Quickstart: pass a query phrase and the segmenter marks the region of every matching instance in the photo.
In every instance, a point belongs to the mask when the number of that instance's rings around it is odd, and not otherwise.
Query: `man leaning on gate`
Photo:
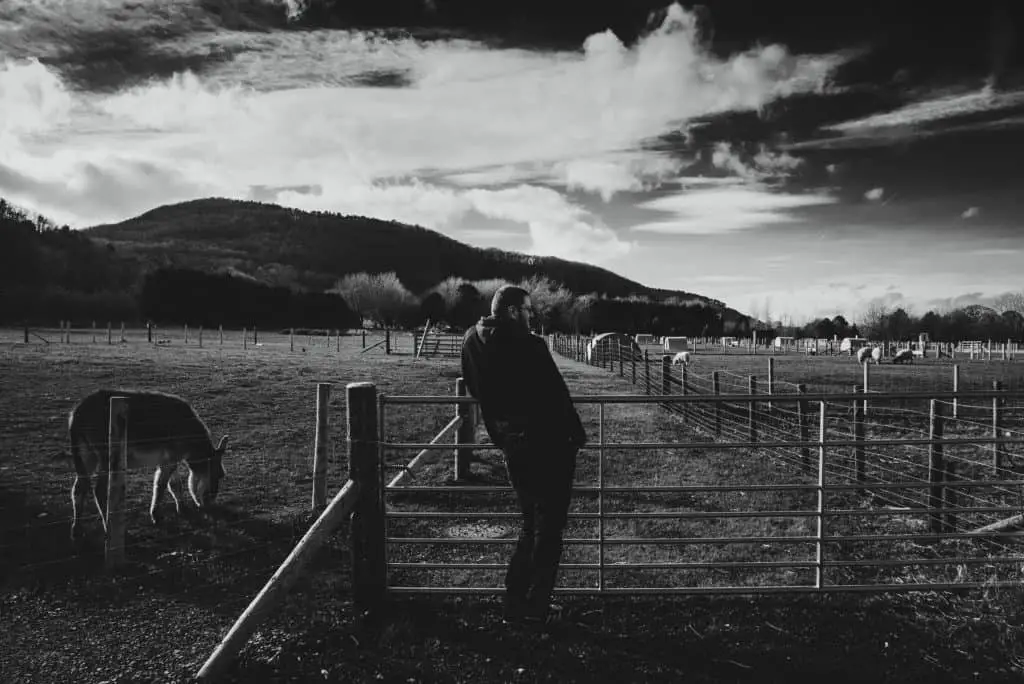
[[[503,451],[509,478],[522,512],[522,528],[506,574],[505,620],[545,622],[558,611],[550,602],[557,575],[571,495],[577,452],[586,442],[586,435],[560,372],[544,340],[530,332],[531,303],[528,291],[507,285],[496,292],[491,303],[491,314],[466,331],[462,349],[462,371],[469,393],[479,400],[483,422],[494,444]]]

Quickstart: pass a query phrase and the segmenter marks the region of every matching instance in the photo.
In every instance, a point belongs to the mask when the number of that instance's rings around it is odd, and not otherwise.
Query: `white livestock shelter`
[[[774,338],[773,343],[774,348],[779,349],[795,347],[795,338],[787,336],[781,336]]]
[[[639,345],[647,345],[656,344],[656,337],[652,334],[648,334],[643,333],[635,335],[634,341]]]
[[[736,337],[728,336],[723,336],[721,339],[721,346],[726,347],[734,347],[739,345],[738,341]]]
[[[638,357],[643,353],[634,339],[628,335],[623,333],[609,332],[596,335],[587,346],[586,351],[587,363],[593,363],[597,360],[604,358],[616,359],[620,348],[629,349]]]
[[[688,337],[665,337],[663,340],[663,348],[665,352],[674,352],[689,351]]]

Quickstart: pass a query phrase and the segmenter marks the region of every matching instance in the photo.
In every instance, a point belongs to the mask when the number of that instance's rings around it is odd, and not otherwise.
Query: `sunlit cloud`
[[[830,196],[817,194],[791,194],[772,191],[754,186],[742,186],[684,192],[643,202],[640,207],[672,214],[671,218],[633,225],[632,231],[674,234],[715,234],[800,221],[791,211],[800,208],[831,204],[836,200]]]

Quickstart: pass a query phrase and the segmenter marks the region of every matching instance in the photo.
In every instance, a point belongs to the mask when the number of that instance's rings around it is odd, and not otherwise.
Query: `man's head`
[[[525,329],[529,329],[532,304],[528,292],[520,287],[507,285],[498,289],[495,293],[491,303],[491,313],[496,318],[515,321]]]

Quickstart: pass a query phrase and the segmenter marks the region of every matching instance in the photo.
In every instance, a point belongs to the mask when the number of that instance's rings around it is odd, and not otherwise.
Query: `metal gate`
[[[898,438],[849,429],[851,394],[774,395],[774,406],[793,405],[794,424],[766,420],[758,433],[746,425],[767,402],[764,394],[574,396],[574,401],[596,426],[596,436],[580,454],[557,594],[737,594],[926,591],[1021,585],[1024,558],[1004,524],[1024,512],[1024,474],[1013,464],[983,477],[955,467],[954,454],[973,450],[1021,448],[1023,436],[959,436],[935,427],[935,403],[952,400],[1020,401],[1024,392],[913,392],[870,395],[873,408],[892,402],[931,402],[931,432],[919,438],[909,426]],[[389,592],[398,593],[494,594],[503,592],[502,576],[518,529],[519,514],[507,483],[402,484],[403,475],[391,479],[388,474],[419,467],[438,451],[493,450],[493,446],[457,439],[476,401],[467,397],[379,396],[379,450]],[[743,429],[708,437],[695,428],[685,441],[647,442],[609,441],[631,418],[609,422],[610,405],[650,410],[650,404],[671,406],[718,421],[734,421]],[[388,441],[387,419],[409,405],[456,405],[458,414],[429,442]],[[883,471],[883,454],[910,450],[897,479],[871,475]],[[710,470],[716,463],[738,471],[751,462],[751,481],[727,481]],[[650,469],[654,482],[638,483],[641,464]],[[419,452],[408,466],[395,456],[411,450]],[[897,493],[907,505],[886,505]]]

